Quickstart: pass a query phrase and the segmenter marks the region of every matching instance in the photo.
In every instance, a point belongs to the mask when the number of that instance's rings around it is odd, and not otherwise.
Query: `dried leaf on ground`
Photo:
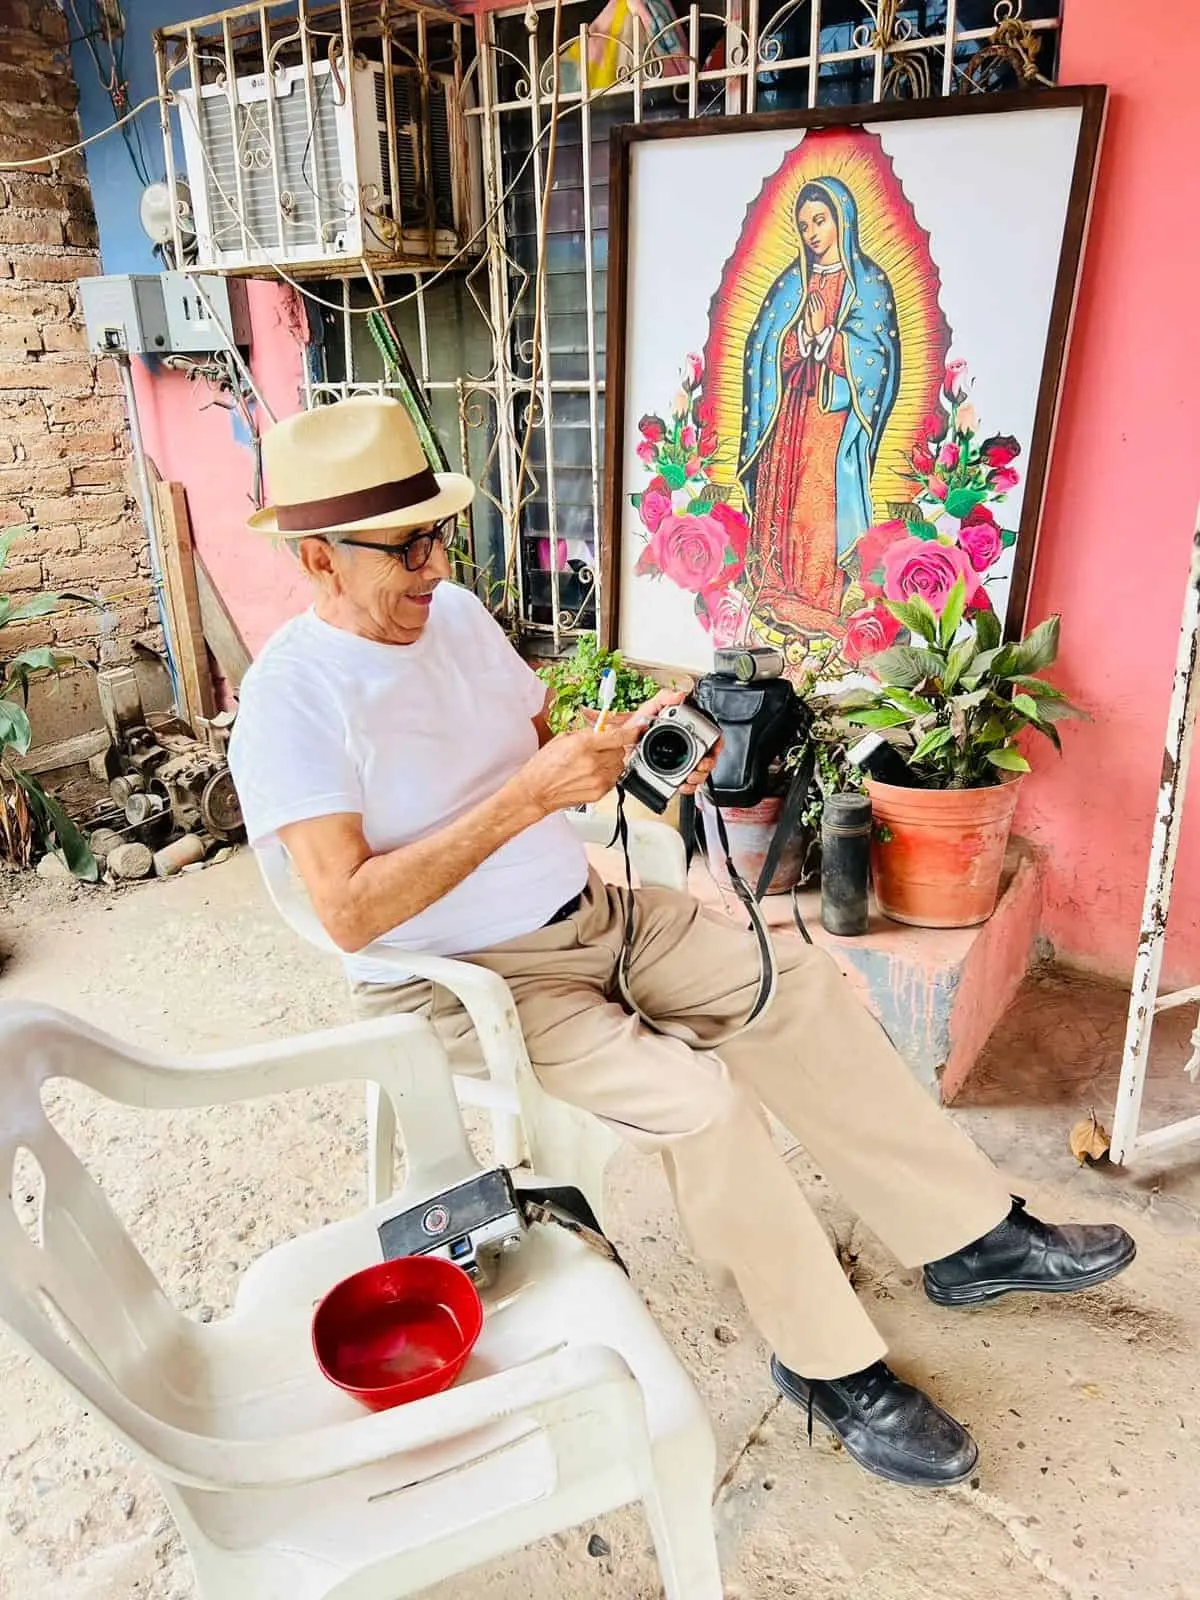
[[[1110,1135],[1097,1118],[1093,1108],[1086,1117],[1072,1128],[1069,1138],[1070,1149],[1080,1165],[1100,1160],[1108,1153],[1110,1146]]]

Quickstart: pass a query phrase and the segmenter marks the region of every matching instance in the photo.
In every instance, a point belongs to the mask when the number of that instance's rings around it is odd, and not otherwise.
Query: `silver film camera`
[[[657,813],[662,813],[680,788],[721,738],[721,730],[715,722],[689,702],[665,708],[647,728],[636,747],[621,784],[626,792]]]

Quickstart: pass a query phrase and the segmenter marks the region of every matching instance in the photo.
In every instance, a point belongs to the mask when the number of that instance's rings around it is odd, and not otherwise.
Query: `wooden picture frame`
[[[993,570],[980,570],[980,605],[991,605],[988,595],[995,592],[1007,635],[1016,635],[1023,629],[1059,404],[1061,384],[1107,106],[1107,90],[1101,85],[785,113],[626,125],[613,130],[610,165],[610,231],[609,232],[604,516],[600,544],[601,602],[597,621],[601,642],[608,648],[620,647],[633,658],[653,666],[705,669],[702,649],[706,629],[711,643],[735,642],[721,637],[714,611],[707,609],[714,590],[687,595],[703,628],[689,630],[676,586],[652,563],[663,558],[651,525],[642,521],[630,497],[641,492],[644,496],[653,465],[643,466],[646,457],[634,458],[634,440],[653,454],[654,442],[638,433],[644,407],[674,418],[676,411],[664,409],[661,385],[654,396],[638,392],[644,376],[632,369],[629,345],[632,321],[654,330],[673,313],[661,297],[655,299],[653,318],[643,316],[644,306],[631,304],[631,295],[644,295],[647,270],[634,257],[638,220],[634,213],[639,175],[643,168],[653,174],[644,195],[654,194],[662,204],[652,216],[662,235],[657,244],[672,286],[680,285],[682,273],[708,270],[707,293],[711,293],[703,332],[705,369],[692,399],[708,398],[712,381],[713,407],[727,420],[733,419],[723,435],[715,421],[706,447],[718,454],[694,477],[691,465],[675,469],[690,474],[683,490],[666,481],[672,528],[690,514],[680,501],[697,488],[702,497],[691,502],[692,509],[703,512],[710,492],[730,508],[721,518],[732,525],[723,571],[738,574],[723,592],[734,597],[744,616],[754,609],[753,624],[744,621],[738,642],[767,642],[785,646],[790,659],[798,661],[811,638],[845,633],[850,611],[809,605],[807,595],[792,603],[776,562],[774,533],[764,536],[756,529],[755,505],[745,487],[750,480],[760,489],[765,466],[754,468],[754,479],[744,465],[752,397],[758,411],[763,391],[755,374],[765,372],[762,382],[769,390],[772,374],[777,378],[776,417],[782,413],[783,368],[778,352],[786,347],[779,331],[792,302],[779,298],[784,310],[777,315],[769,302],[784,291],[796,298],[792,281],[784,285],[791,272],[801,294],[823,283],[817,272],[835,273],[837,265],[821,267],[807,245],[800,241],[801,213],[807,207],[809,232],[822,216],[814,201],[804,202],[798,188],[850,198],[838,214],[836,260],[842,262],[843,303],[856,300],[865,311],[866,302],[861,291],[871,285],[884,284],[883,323],[875,324],[875,333],[887,340],[889,330],[883,326],[890,305],[894,325],[890,327],[891,344],[881,346],[881,368],[890,349],[894,353],[891,409],[858,457],[871,463],[860,472],[857,505],[873,513],[872,523],[885,522],[901,505],[905,516],[891,519],[912,530],[917,525],[916,506],[904,504],[907,491],[883,505],[874,497],[877,481],[883,476],[886,458],[888,482],[895,484],[904,476],[901,463],[925,462],[923,447],[930,442],[939,460],[941,451],[961,437],[959,423],[969,418],[984,418],[963,445],[962,470],[967,471],[966,463],[983,444],[987,461],[1003,456],[1012,445],[1019,445],[1019,518],[1010,514],[1011,527],[1002,527],[1003,503],[1018,497],[1009,489],[967,513],[978,525],[991,516],[1004,541]],[[919,186],[926,213],[937,212],[932,221],[908,198],[905,183],[913,185],[925,159],[920,154],[927,144],[930,154],[952,147],[935,136],[953,124],[955,160],[966,160],[965,151],[978,145],[984,170],[981,189],[996,181],[996,161],[1011,144],[1015,160],[1040,164],[1042,158],[1061,169],[1054,197],[1045,201],[1045,217],[1031,235],[1037,256],[1037,294],[1032,291],[1034,265],[1030,265],[1027,313],[1019,302],[1006,309],[1018,319],[1027,316],[1029,326],[1011,357],[1004,350],[990,357],[992,370],[998,371],[1006,360],[1021,361],[1021,372],[992,391],[1021,395],[1028,426],[1021,441],[1008,436],[983,437],[1005,425],[1005,418],[994,414],[990,395],[980,395],[976,408],[973,389],[960,394],[956,410],[948,376],[941,391],[931,388],[936,361],[958,354],[956,333],[948,314],[941,308],[947,298],[947,271],[938,270],[939,245],[956,280],[953,286],[960,308],[971,291],[969,242],[952,238],[956,225],[949,207],[941,207],[935,187],[923,179]],[[694,175],[701,157],[722,162],[725,174],[736,171],[723,152],[755,151],[757,165],[750,163],[744,181],[744,213],[736,243],[726,236],[720,241],[719,251],[733,249],[718,280],[711,271],[714,249],[708,249],[708,259],[698,270],[689,263],[687,250],[672,250],[669,241],[687,240],[688,231],[661,214],[678,194],[692,219],[692,237],[705,225],[707,197],[690,190],[687,183],[665,184],[673,161],[683,170],[684,153]],[[868,237],[867,206],[855,206],[849,183],[818,177],[815,184],[805,178],[804,162],[820,170],[819,153],[831,171],[839,163],[848,174],[857,160],[865,174],[858,193],[874,197],[878,215],[885,220],[874,225],[874,235],[882,240],[890,227],[895,238],[908,241],[891,246],[891,259],[899,264],[887,277],[860,242]],[[848,523],[852,537],[856,525],[835,489],[836,571],[830,582],[840,584],[843,607],[858,597],[860,591],[873,588],[868,573],[855,572],[853,552],[862,560],[876,560],[875,546],[868,547],[861,530],[849,556],[842,556],[843,523]],[[944,445],[925,440],[919,429],[905,452],[906,429],[919,382],[922,396],[935,393],[949,421]],[[737,257],[752,231],[755,239],[771,237],[776,268],[786,246],[797,259],[765,292],[761,286],[771,280],[762,261],[755,260],[753,271]],[[953,542],[962,531],[962,521],[939,512],[933,496],[941,491],[940,479],[916,490],[924,498],[933,522],[923,520],[921,536],[944,546],[947,525]],[[867,361],[869,348],[852,330],[843,336],[843,385],[852,390],[861,369],[853,363]],[[730,303],[748,301],[752,291],[763,294],[757,318],[752,324],[746,311],[733,334],[718,331],[717,320],[723,317],[732,326],[735,314]],[[645,600],[646,586],[653,579],[667,600],[654,599],[653,606],[667,606],[672,620],[660,630],[646,626],[651,602]],[[968,195],[978,229],[980,216],[999,238],[1007,231],[988,209],[988,194]],[[803,523],[802,510],[788,509],[780,495],[771,503],[761,522],[771,529],[784,525],[785,513]],[[1025,199],[1027,189],[1019,172],[1012,172],[1010,190],[989,202],[998,208],[1009,206],[1017,195]],[[962,543],[972,549],[972,560],[988,558],[991,530],[976,534]],[[764,340],[775,339],[775,366],[747,364]],[[1011,467],[989,470],[983,480],[986,494],[1015,475]],[[755,219],[769,202],[776,207],[773,234]],[[831,376],[807,381],[816,394],[821,384],[836,384],[836,356],[827,361]],[[1012,250],[1021,250],[1024,218],[1007,230]],[[645,541],[638,559],[642,572],[634,575],[630,533]],[[842,330],[858,325],[839,320],[844,312],[830,312],[834,344]],[[1056,260],[1046,217],[1060,217]],[[739,431],[733,397],[740,392],[743,401],[739,438],[732,442],[729,435]],[[746,531],[750,531],[750,547],[757,536],[763,542],[758,556],[748,549],[743,563],[740,551],[746,550]],[[752,570],[775,589],[758,588],[758,600],[751,589]],[[995,248],[990,248],[983,262],[995,282]],[[902,419],[896,394],[907,381],[906,410]],[[863,433],[870,421],[850,393]],[[832,593],[825,578],[813,582],[814,594]],[[635,584],[642,598],[627,607],[622,605]],[[683,414],[694,422],[693,435],[707,425],[690,411]],[[763,594],[783,596],[774,602],[782,615],[772,612]],[[902,339],[905,322],[916,332],[908,345]],[[688,399],[685,385],[676,396],[676,407]],[[1034,360],[1040,347],[1040,368],[1032,382]],[[800,321],[793,321],[790,334],[800,339]],[[664,480],[658,475],[650,481],[663,493]],[[748,530],[740,530],[736,513],[741,511]],[[960,508],[971,494],[957,495],[955,502]],[[699,335],[685,349],[700,350]],[[706,359],[715,350],[719,359],[716,367]],[[1052,176],[1041,173],[1043,183],[1053,188]],[[728,222],[732,200],[724,207],[723,218]],[[698,322],[692,293],[692,326]],[[811,340],[811,349],[820,350],[820,338]],[[704,483],[723,474],[725,483]],[[644,420],[655,425],[661,418],[648,416]],[[871,594],[862,592],[864,602],[873,603]],[[884,567],[872,566],[877,580]],[[1036,339],[1044,318],[1044,338]],[[644,364],[642,346],[635,359]],[[685,350],[678,350],[677,361],[683,362]],[[824,400],[806,402],[824,408]],[[965,230],[972,226],[969,218],[961,224]],[[963,205],[961,185],[956,204]],[[803,482],[803,467],[794,481]],[[791,228],[790,245],[783,234]],[[790,640],[786,630],[796,623]]]

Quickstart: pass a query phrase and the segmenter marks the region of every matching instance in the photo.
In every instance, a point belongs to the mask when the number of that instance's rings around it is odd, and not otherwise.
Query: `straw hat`
[[[252,516],[247,525],[252,531],[289,539],[381,528],[401,530],[433,523],[463,511],[474,497],[475,485],[465,476],[432,471],[411,418],[402,402],[387,396],[360,395],[287,418],[263,435],[263,464],[275,503]]]

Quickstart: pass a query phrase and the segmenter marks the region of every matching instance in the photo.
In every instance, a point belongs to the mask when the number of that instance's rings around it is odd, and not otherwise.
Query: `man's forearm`
[[[428,837],[384,853],[368,856],[350,875],[337,904],[321,917],[334,940],[346,951],[359,950],[384,933],[415,917],[460,884],[497,850],[544,816],[518,783],[512,782]]]

